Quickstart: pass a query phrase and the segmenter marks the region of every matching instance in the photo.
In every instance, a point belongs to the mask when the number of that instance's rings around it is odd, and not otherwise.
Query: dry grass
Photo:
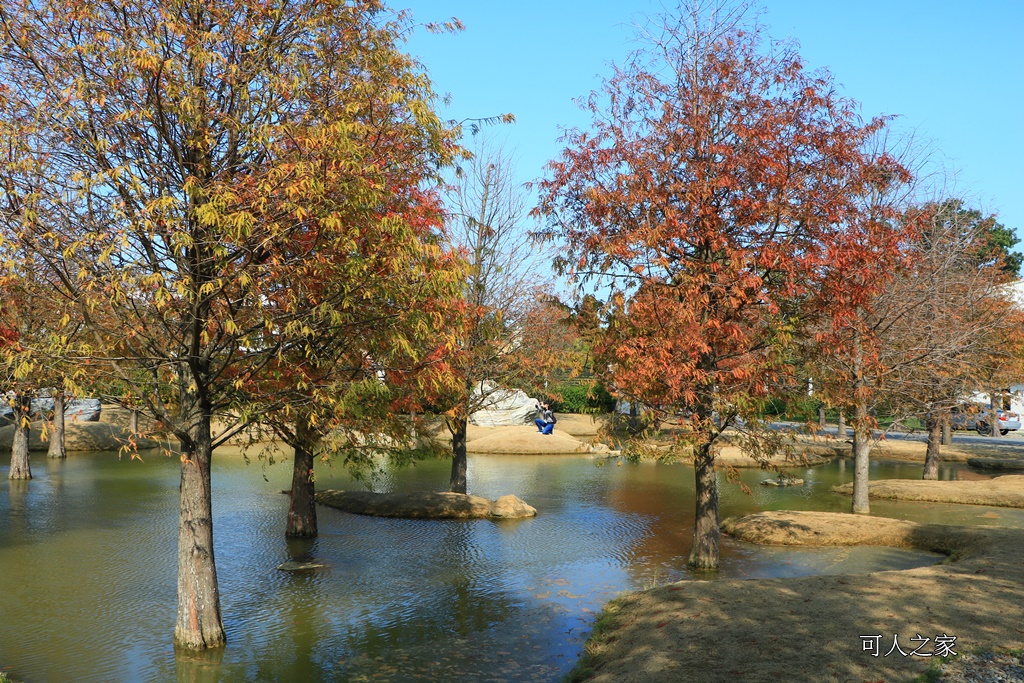
[[[995,506],[1000,507],[1024,508],[1024,475],[1004,475],[989,480],[969,481],[880,480],[869,483],[869,496],[872,498]],[[852,495],[853,484],[849,483],[830,489],[838,493]]]
[[[897,634],[904,651],[918,646],[909,639],[917,636],[956,635],[956,646],[965,649],[1020,647],[1024,640],[1024,530],[923,525],[875,517],[813,512],[766,512],[727,522],[723,526],[738,537],[755,542],[806,545],[888,545],[942,552],[957,560],[912,570],[853,575],[761,580],[686,581],[630,595],[617,601],[605,618],[602,632],[592,638],[575,679],[605,682],[718,681],[777,682],[911,681],[928,669],[930,657],[876,656],[863,652],[861,635],[881,634],[884,654]]]

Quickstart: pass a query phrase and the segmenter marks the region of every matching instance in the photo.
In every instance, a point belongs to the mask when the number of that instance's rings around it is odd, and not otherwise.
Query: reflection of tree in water
[[[13,480],[8,480],[8,504],[5,519],[0,518],[0,523],[6,522],[9,527],[9,534],[11,539],[23,542],[27,541],[31,517],[29,506],[29,485],[31,480],[23,479]]]
[[[630,468],[626,475],[615,479],[615,486],[607,493],[607,504],[623,515],[642,515],[649,520],[649,532],[636,540],[632,548],[632,554],[623,564],[633,578],[634,585],[641,586],[682,579],[687,575],[686,563],[691,544],[694,524],[694,487],[692,468],[681,464],[643,463],[636,465],[626,463],[622,469]],[[751,487],[751,494],[742,492],[738,484],[726,482],[723,473],[718,473],[723,516],[760,511],[760,490],[754,487],[753,481],[770,475],[758,470],[741,474],[743,481]],[[727,562],[732,554],[732,541],[723,537],[721,550],[723,562]]]
[[[570,667],[555,665],[547,644],[553,605],[532,606],[508,582],[509,569],[489,545],[501,536],[490,521],[423,521],[360,519],[359,524],[369,523],[371,538],[382,548],[358,547],[360,553],[374,552],[376,557],[353,557],[348,565],[343,556],[352,552],[352,547],[329,549],[330,533],[304,546],[288,543],[289,559],[327,562],[327,569],[279,575],[281,580],[268,586],[255,584],[243,604],[235,604],[228,613],[258,615],[247,619],[244,633],[228,622],[227,658],[219,667],[204,659],[177,657],[178,680],[196,683],[218,680],[298,680],[307,681],[360,680],[427,681],[458,679],[553,680]],[[417,537],[437,539],[433,549],[412,540]],[[538,609],[537,619],[523,619],[523,610]],[[523,623],[537,623],[537,629],[523,628]]]
[[[176,683],[218,683],[221,679],[221,663],[225,652],[224,648],[213,648],[201,651],[193,651],[182,649],[176,649],[175,655]]]
[[[694,488],[691,470],[680,465],[668,465],[649,463],[635,465],[626,463],[623,468],[632,468],[628,476],[617,478],[615,487],[609,491],[606,501],[608,505],[623,514],[642,515],[650,519],[650,532],[634,542],[632,562],[627,563],[636,579],[642,582],[652,577],[636,575],[636,570],[645,574],[649,566],[684,568],[692,539],[694,519]]]
[[[345,651],[361,653],[354,660],[338,663],[346,674],[354,675],[368,669],[387,674],[387,667],[398,667],[390,673],[414,680],[444,680],[450,675],[465,675],[493,669],[494,647],[492,641],[493,629],[503,623],[518,606],[515,597],[506,593],[490,570],[476,542],[476,527],[490,522],[446,522],[436,557],[437,563],[432,576],[422,576],[406,595],[394,595],[387,612],[369,616],[364,623],[347,631]],[[439,522],[423,521],[431,525]]]
[[[322,598],[331,568],[286,573],[275,570],[274,581],[264,590],[249,596],[256,604],[239,606],[238,612],[256,616],[245,631],[237,632],[230,620],[226,624],[229,636],[228,649],[237,652],[259,653],[228,664],[229,675],[219,669],[219,678],[209,679],[210,683],[226,680],[263,681],[302,681],[333,680],[329,673],[333,666],[334,654],[331,649],[338,613],[338,603]],[[320,562],[320,539],[285,538],[288,560]],[[189,679],[188,683],[207,683],[207,678]],[[182,658],[178,656],[179,672],[182,668]]]
[[[538,642],[537,633],[522,624],[535,623],[539,632],[550,627],[550,615],[540,614],[536,620],[524,621],[522,611],[530,609],[505,576],[507,570],[487,547],[494,528],[489,521],[422,521],[424,525],[443,525],[437,550],[430,565],[410,566],[413,583],[406,583],[404,594],[395,594],[384,610],[363,614],[354,619],[333,648],[335,675],[350,680],[432,681],[465,679],[528,680],[552,680],[567,669],[550,663],[551,655]],[[357,599],[355,604],[368,604],[365,600]]]

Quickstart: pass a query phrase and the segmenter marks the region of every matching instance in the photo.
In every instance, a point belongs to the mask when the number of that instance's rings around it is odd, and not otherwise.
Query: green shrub
[[[555,412],[587,414],[611,412],[615,406],[615,400],[604,387],[600,385],[561,384],[550,388],[550,392],[556,397],[551,401],[552,408]]]

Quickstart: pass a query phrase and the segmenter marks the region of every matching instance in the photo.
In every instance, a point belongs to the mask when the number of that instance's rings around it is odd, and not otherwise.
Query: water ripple
[[[267,467],[219,457],[213,465],[215,547],[228,646],[219,652],[187,657],[171,648],[175,614],[178,463],[156,455],[139,464],[99,454],[39,466],[36,480],[0,487],[0,660],[17,678],[34,681],[297,680],[309,681],[555,680],[573,665],[597,610],[619,592],[687,577],[685,562],[693,525],[692,468],[651,464],[598,467],[585,458],[504,457],[470,458],[471,492],[491,498],[513,492],[540,510],[537,518],[511,521],[407,520],[365,517],[319,508],[320,537],[309,542],[284,539],[289,463]],[[900,551],[834,551],[762,549],[724,539],[722,547],[722,577],[788,576],[909,566],[933,560]],[[849,475],[829,467],[812,470],[814,485],[798,490],[754,488],[752,496],[722,483],[722,515],[777,508],[840,510],[849,500],[828,493],[827,486]],[[1024,526],[1024,511],[887,503],[879,505],[891,516]],[[439,490],[447,481],[448,462],[427,461],[377,484],[397,490]],[[321,571],[292,573],[276,570],[288,559],[311,559],[326,565]],[[340,471],[318,472],[318,487],[356,487]],[[875,478],[903,470],[879,468]],[[743,474],[750,485],[764,474]]]

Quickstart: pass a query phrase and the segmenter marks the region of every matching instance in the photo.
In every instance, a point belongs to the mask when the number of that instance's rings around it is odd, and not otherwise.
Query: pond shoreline
[[[940,551],[950,556],[949,562],[923,568],[855,575],[816,576],[793,579],[685,581],[631,594],[609,603],[588,642],[585,655],[567,681],[650,682],[669,680],[734,681],[786,681],[911,680],[929,670],[935,639],[956,636],[953,652],[1024,647],[1024,530],[918,524],[899,520],[839,513],[766,511],[725,521],[722,528],[739,539],[765,544],[804,545],[882,545]],[[919,656],[884,655],[897,640],[903,652],[927,646]],[[880,636],[881,652],[864,651],[864,636]]]

